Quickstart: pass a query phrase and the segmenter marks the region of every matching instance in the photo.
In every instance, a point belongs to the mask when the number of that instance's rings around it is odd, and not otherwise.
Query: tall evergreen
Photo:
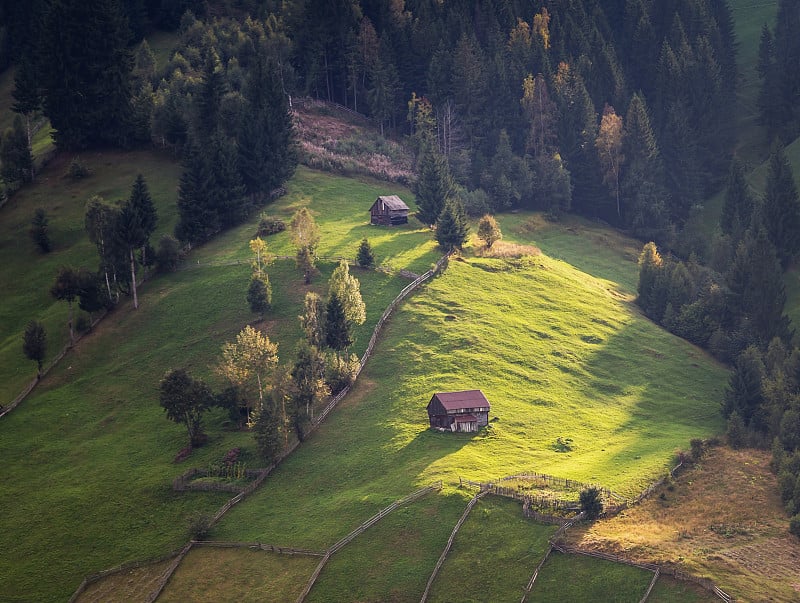
[[[762,220],[768,235],[775,248],[783,267],[786,268],[800,250],[800,200],[791,167],[786,157],[782,147],[778,147],[770,158],[769,167],[763,204]]]
[[[175,234],[178,239],[195,244],[205,242],[221,229],[220,220],[215,208],[211,188],[208,184],[209,176],[209,168],[205,159],[198,146],[191,141],[187,146],[183,163],[184,170],[180,178],[177,203],[179,218],[175,230]]]
[[[13,128],[7,130],[0,141],[0,178],[8,184],[15,185],[25,182],[30,182],[33,177],[33,160],[26,133],[19,116],[16,116],[13,123]]]
[[[755,207],[755,201],[747,183],[743,163],[735,157],[731,164],[720,220],[720,226],[723,233],[729,235],[738,244],[745,232],[750,226],[752,217]]]
[[[439,217],[436,222],[436,230],[435,237],[437,242],[442,249],[448,252],[457,249],[461,249],[467,239],[469,232],[469,227],[462,203],[459,199],[454,198],[447,201]]]
[[[71,150],[106,144],[124,146],[129,142],[131,93],[130,82],[132,59],[128,46],[130,34],[117,0],[53,0],[45,17],[39,49],[41,59],[38,68],[44,100],[44,111],[54,128],[53,137],[58,147]]]
[[[350,329],[350,325],[346,318],[344,307],[338,295],[333,292],[326,306],[325,329],[325,342],[328,347],[334,350],[340,351],[348,349],[353,343]]]
[[[24,116],[26,124],[26,131],[28,146],[32,146],[31,120],[34,115],[41,107],[42,100],[40,87],[37,76],[33,59],[25,53],[21,58],[16,68],[14,80],[14,89],[11,93],[15,101],[11,108],[14,112]]]
[[[786,297],[783,275],[775,250],[764,229],[760,228],[754,235],[749,232],[738,246],[732,267],[728,275],[728,284],[732,295],[729,305],[744,339],[764,346],[776,336],[786,341],[790,340],[789,320],[784,313]]]
[[[452,196],[454,183],[445,159],[434,145],[425,145],[420,158],[419,175],[415,188],[416,203],[418,208],[418,218],[423,224],[431,225],[435,223],[447,200]]]

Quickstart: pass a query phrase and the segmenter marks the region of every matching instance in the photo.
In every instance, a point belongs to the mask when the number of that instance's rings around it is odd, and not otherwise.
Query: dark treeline
[[[566,210],[611,221],[643,238],[671,246],[696,205],[722,184],[734,138],[732,115],[736,81],[735,42],[729,6],[725,0],[616,1],[424,0],[296,0],[292,2],[191,2],[187,0],[36,0],[0,4],[5,19],[0,41],[9,40],[3,58],[16,61],[19,96],[32,81],[61,148],[82,148],[99,144],[129,145],[149,141],[185,151],[187,174],[181,187],[187,197],[195,194],[197,175],[216,165],[213,188],[249,202],[199,200],[178,231],[182,237],[200,242],[248,212],[250,204],[293,168],[292,150],[283,152],[284,126],[268,122],[278,104],[299,93],[334,101],[373,117],[384,131],[410,135],[420,163],[443,160],[454,187],[445,187],[474,214],[517,208],[543,209],[554,215]],[[167,67],[157,71],[142,35],[156,27],[179,28],[181,40]],[[269,183],[256,176],[261,166],[286,161]],[[270,153],[251,153],[249,148],[269,138]],[[38,108],[35,102],[21,103],[19,113],[28,116]]]

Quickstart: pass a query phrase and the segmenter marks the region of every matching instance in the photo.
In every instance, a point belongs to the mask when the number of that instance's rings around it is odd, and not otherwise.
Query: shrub
[[[747,435],[747,431],[743,420],[737,411],[733,411],[728,419],[726,435],[730,446],[735,449],[740,449],[746,445]]]
[[[29,231],[29,235],[42,253],[47,253],[51,251],[52,245],[49,237],[48,226],[48,218],[44,209],[36,208]]]
[[[266,236],[280,233],[286,229],[286,225],[284,221],[278,218],[264,214],[262,214],[259,221],[257,233],[257,236]]]
[[[86,178],[91,175],[91,171],[84,164],[80,162],[78,158],[74,158],[71,162],[66,174],[68,178],[74,181],[80,180]]]
[[[790,525],[789,530],[794,536],[800,537],[800,513],[792,517],[790,521]]]
[[[197,513],[189,518],[188,523],[188,530],[190,538],[194,540],[202,540],[208,535],[211,525],[212,516],[206,513]]]
[[[600,495],[600,491],[595,487],[590,487],[580,492],[579,496],[580,500],[580,507],[582,512],[584,512],[587,519],[595,519],[603,512],[603,504]]]
[[[91,327],[91,321],[90,316],[84,313],[81,313],[77,315],[75,322],[75,329],[79,332],[84,333],[89,331]]]
[[[158,243],[158,247],[155,253],[155,263],[157,271],[163,273],[175,271],[181,259],[181,251],[180,244],[176,238],[170,235],[166,234],[161,237]]]
[[[326,367],[325,372],[325,381],[329,387],[332,395],[336,394],[354,382],[360,363],[359,359],[354,353],[348,358],[335,353],[330,353],[326,356],[325,363]]]

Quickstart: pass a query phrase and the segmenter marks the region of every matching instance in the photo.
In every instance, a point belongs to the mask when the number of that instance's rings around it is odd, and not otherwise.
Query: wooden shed
[[[488,415],[490,408],[490,403],[483,393],[479,389],[455,392],[444,392],[434,394],[427,406],[431,428],[456,432],[476,432],[488,424]]]
[[[375,225],[396,225],[408,223],[409,208],[398,196],[394,195],[389,196],[379,196],[373,204],[370,210],[371,218],[371,223]]]

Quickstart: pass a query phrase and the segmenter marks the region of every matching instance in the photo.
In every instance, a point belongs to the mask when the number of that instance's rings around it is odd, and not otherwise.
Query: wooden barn
[[[370,210],[371,218],[371,223],[375,225],[394,225],[405,224],[408,222],[409,208],[398,196],[394,195],[388,196],[379,196],[373,204]]]
[[[427,406],[431,428],[456,432],[476,432],[481,428],[488,425],[488,415],[490,408],[490,403],[480,390],[468,390],[466,391],[435,393]]]

